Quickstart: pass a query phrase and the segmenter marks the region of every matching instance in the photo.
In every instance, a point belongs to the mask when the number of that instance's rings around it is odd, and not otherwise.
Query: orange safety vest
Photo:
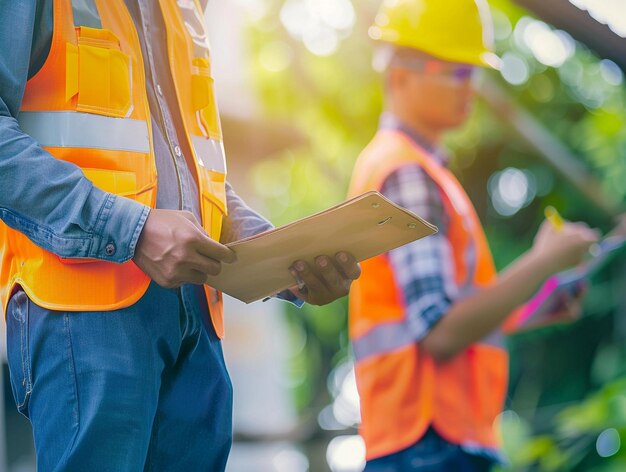
[[[362,262],[362,275],[352,286],[350,296],[349,329],[356,362],[356,378],[361,401],[361,434],[365,441],[368,460],[394,453],[410,446],[419,440],[431,424],[443,438],[454,444],[497,449],[500,441],[494,431],[494,421],[503,406],[508,378],[508,355],[502,347],[502,334],[498,331],[485,340],[470,346],[447,363],[436,363],[412,337],[406,316],[402,290],[397,286],[387,254]],[[433,159],[411,139],[400,131],[381,130],[359,157],[353,176],[350,192],[352,196],[370,190],[380,190],[386,178],[394,171],[409,164],[418,164],[438,186],[449,221],[446,236],[452,248],[456,282],[461,295],[493,281],[496,276],[491,254],[479,220],[468,197],[452,173]]]
[[[41,70],[28,81],[18,119],[22,129],[55,157],[76,164],[97,187],[121,197],[132,199],[153,208],[156,200],[157,176],[142,52],[134,23],[123,0],[90,0],[97,9],[89,10],[98,28],[75,24],[74,17],[85,14],[85,0],[53,0],[53,36],[50,52]],[[186,140],[195,164],[193,171],[199,188],[202,225],[212,238],[219,241],[223,215],[227,212],[225,185],[226,169],[218,111],[215,100],[209,48],[203,13],[198,1],[158,0],[166,23],[169,62],[186,136],[180,138]],[[0,223],[0,300],[5,311],[9,297],[16,285],[20,285],[34,302],[48,309],[69,311],[112,310],[133,305],[145,292],[151,280],[131,261],[121,264],[93,259],[63,259],[34,245],[25,235]],[[205,285],[213,323],[219,336],[223,337],[222,302],[220,293]]]

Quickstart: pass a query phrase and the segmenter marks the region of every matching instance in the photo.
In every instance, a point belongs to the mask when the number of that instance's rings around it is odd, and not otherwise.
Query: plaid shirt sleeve
[[[453,259],[450,245],[446,237],[447,219],[437,186],[418,165],[407,165],[393,173],[384,181],[381,193],[400,206],[404,207],[439,227],[439,233],[390,251],[388,255],[397,283],[403,293],[408,324],[416,341],[422,340],[449,309],[458,292],[454,277]]]

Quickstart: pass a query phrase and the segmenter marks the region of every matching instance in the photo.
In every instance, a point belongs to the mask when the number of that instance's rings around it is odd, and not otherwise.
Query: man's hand
[[[350,254],[346,252],[338,252],[334,258],[324,255],[317,257],[313,266],[309,265],[304,261],[296,261],[290,269],[290,271],[299,285],[290,289],[298,298],[312,305],[325,305],[348,294],[352,281],[357,279],[360,275],[361,271],[356,259]]]
[[[559,298],[550,312],[544,313],[534,318],[520,329],[523,330],[538,328],[550,325],[556,325],[572,323],[580,318],[583,312],[582,302],[587,290],[587,282],[580,282],[571,293],[563,293]]]
[[[233,263],[237,257],[233,251],[210,238],[191,212],[181,211],[152,209],[141,233],[135,252],[133,260],[137,266],[159,285],[166,288],[174,288],[186,283],[201,284],[205,281],[207,274],[216,275],[221,271],[221,263]]]
[[[560,231],[555,229],[548,221],[544,221],[537,234],[531,251],[543,262],[548,275],[562,271],[580,263],[589,252],[590,247],[599,240],[600,234],[597,230],[592,229],[582,223],[577,223],[565,222],[563,227]]]
[[[545,317],[544,323],[552,325],[557,324],[564,324],[571,323],[580,318],[583,312],[582,302],[586,289],[584,289],[575,296],[566,295],[561,299],[555,309]]]

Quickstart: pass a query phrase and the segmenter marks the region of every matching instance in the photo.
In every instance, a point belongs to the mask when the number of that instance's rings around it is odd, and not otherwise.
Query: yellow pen
[[[546,218],[557,232],[562,230],[564,225],[564,221],[556,209],[552,205],[545,208],[544,214]]]

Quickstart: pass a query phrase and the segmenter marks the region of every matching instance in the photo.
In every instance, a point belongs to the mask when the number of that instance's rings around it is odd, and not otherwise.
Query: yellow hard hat
[[[498,68],[500,60],[493,52],[493,30],[488,4],[483,0],[384,0],[373,24],[369,31],[370,37],[396,46],[412,48],[446,61]]]

